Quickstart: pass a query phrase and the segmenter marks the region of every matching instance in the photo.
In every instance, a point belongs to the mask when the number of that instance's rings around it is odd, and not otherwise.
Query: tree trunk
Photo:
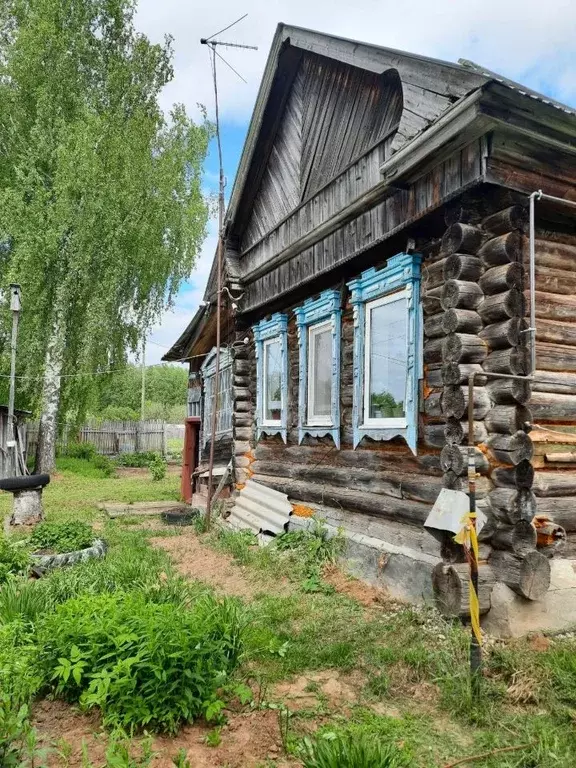
[[[42,489],[29,489],[13,492],[13,510],[9,525],[14,526],[26,525],[24,526],[33,526],[43,520],[44,516],[42,502]]]
[[[533,551],[521,557],[508,552],[496,551],[491,554],[489,561],[498,579],[502,581],[518,594],[530,600],[537,600],[545,595],[550,585],[550,562],[541,552]]]
[[[54,470],[57,432],[57,420],[60,400],[61,384],[61,374],[64,360],[65,340],[65,324],[62,316],[63,312],[57,309],[57,314],[52,333],[47,344],[45,366],[42,391],[42,408],[40,420],[34,470],[36,474],[43,473],[49,474]]]

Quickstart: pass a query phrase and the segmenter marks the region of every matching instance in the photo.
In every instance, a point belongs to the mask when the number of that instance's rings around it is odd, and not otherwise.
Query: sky
[[[412,0],[405,2],[366,0],[290,0],[244,1],[240,4],[225,0],[200,5],[182,0],[140,0],[136,21],[137,28],[155,42],[161,41],[167,34],[173,37],[175,79],[162,92],[162,106],[168,112],[173,103],[184,103],[190,115],[199,115],[198,104],[203,104],[213,116],[213,95],[208,50],[198,40],[212,35],[246,13],[248,17],[218,39],[258,46],[258,50],[227,49],[222,52],[230,63],[247,80],[246,84],[218,60],[219,97],[224,164],[228,194],[232,187],[248,124],[276,25],[282,22],[455,62],[460,58],[470,59],[572,106],[576,106],[576,0],[433,0]],[[184,330],[199,305],[216,246],[216,223],[211,220],[208,234],[194,272],[183,286],[173,309],[165,313],[160,323],[152,329],[147,348],[147,364],[155,364]],[[217,189],[218,170],[216,153],[213,145],[206,163],[204,184],[208,193]]]

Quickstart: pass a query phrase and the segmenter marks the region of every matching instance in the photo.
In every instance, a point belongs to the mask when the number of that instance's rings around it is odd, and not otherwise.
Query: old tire
[[[29,475],[0,479],[0,490],[13,492],[23,490],[27,490],[45,487],[50,481],[50,476],[46,474],[39,474],[37,475]]]
[[[50,569],[72,565],[95,558],[100,558],[104,556],[108,548],[106,542],[102,539],[95,539],[90,547],[84,549],[66,553],[47,555],[41,555],[32,553],[31,558],[35,566],[41,569],[51,570]]]

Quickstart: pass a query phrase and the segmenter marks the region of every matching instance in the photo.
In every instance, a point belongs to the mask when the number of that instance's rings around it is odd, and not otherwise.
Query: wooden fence
[[[136,421],[108,421],[96,423],[89,423],[77,430],[65,425],[57,442],[57,452],[66,453],[67,447],[70,442],[88,442],[93,444],[100,455],[114,456],[122,453],[145,452],[152,451],[167,455],[167,434],[169,425],[160,420]],[[35,456],[39,427],[38,423],[28,422],[26,432],[27,456]]]

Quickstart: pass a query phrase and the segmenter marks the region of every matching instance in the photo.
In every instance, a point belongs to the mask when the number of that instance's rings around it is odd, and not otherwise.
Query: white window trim
[[[282,355],[282,343],[281,336],[279,335],[263,341],[263,362],[262,366],[263,374],[263,391],[262,420],[262,426],[269,427],[282,427],[282,417],[276,420],[270,419],[266,419],[265,416],[267,410],[268,398],[267,356],[267,348],[272,344],[278,343],[279,347],[280,355]],[[281,385],[281,402],[280,412],[283,413],[285,406],[283,389]]]
[[[371,358],[370,349],[370,342],[372,309],[396,302],[402,299],[408,300],[408,290],[405,288],[401,290],[384,296],[375,300],[366,303],[365,337],[364,346],[365,351],[364,358],[364,373],[363,412],[363,427],[376,427],[388,428],[393,427],[404,428],[408,425],[406,417],[391,417],[379,419],[369,417],[370,405],[370,362]],[[409,314],[406,310],[406,337],[408,345],[409,333]],[[405,394],[404,402],[406,403],[407,395]],[[409,382],[406,381],[406,388]]]
[[[330,333],[331,347],[332,345],[333,321],[330,319],[308,327],[308,361],[307,404],[307,426],[334,426],[333,421],[332,414],[326,415],[313,415],[313,408],[315,389],[314,365],[315,359],[315,348],[313,342],[314,336],[319,333],[326,332]],[[332,380],[330,385],[333,386]]]

